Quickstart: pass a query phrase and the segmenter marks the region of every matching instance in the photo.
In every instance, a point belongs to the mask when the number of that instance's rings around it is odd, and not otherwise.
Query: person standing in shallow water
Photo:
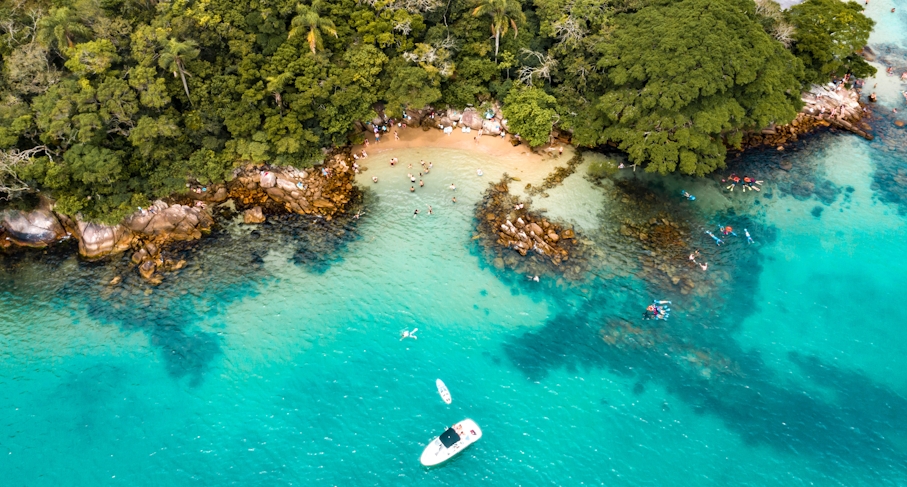
[[[419,214],[419,210],[417,209],[415,209],[413,216],[414,218]]]

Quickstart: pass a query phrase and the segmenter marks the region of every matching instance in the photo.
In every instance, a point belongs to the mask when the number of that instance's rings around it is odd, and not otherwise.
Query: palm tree
[[[482,3],[476,7],[472,12],[473,16],[478,16],[486,13],[492,17],[491,30],[495,40],[495,61],[496,63],[499,50],[500,37],[507,33],[509,27],[512,26],[514,30],[514,38],[517,34],[517,22],[525,22],[525,16],[521,9],[521,5],[518,0],[482,0]]]
[[[173,73],[174,77],[180,77],[190,103],[192,103],[186,79],[187,73],[185,67],[186,63],[196,58],[200,53],[197,43],[191,40],[181,42],[171,38],[164,45],[158,61],[161,68]]]
[[[81,23],[81,19],[68,7],[61,7],[52,10],[50,14],[39,21],[37,32],[38,41],[43,45],[47,47],[55,46],[61,52],[64,45],[70,48],[74,46],[74,40],[78,38],[89,38],[91,30]]]
[[[298,35],[305,34],[312,53],[316,53],[316,48],[322,45],[320,30],[336,37],[338,36],[336,28],[334,24],[330,19],[321,17],[319,13],[321,6],[321,0],[313,0],[311,5],[298,4],[296,9],[297,15],[292,19],[288,39]]]

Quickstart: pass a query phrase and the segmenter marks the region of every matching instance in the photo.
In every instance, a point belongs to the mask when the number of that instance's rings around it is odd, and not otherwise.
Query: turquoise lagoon
[[[506,173],[536,184],[559,160],[535,168],[454,149],[392,149],[374,156],[360,182],[366,192],[363,218],[335,225],[289,217],[254,228],[230,222],[195,248],[184,250],[190,265],[154,289],[142,283],[125,261],[82,263],[65,249],[1,261],[0,284],[0,478],[9,486],[106,485],[715,485],[906,485],[907,477],[907,345],[905,203],[891,182],[907,168],[907,151],[886,110],[898,103],[895,92],[883,96],[873,143],[844,134],[819,134],[801,142],[796,151],[756,151],[731,161],[731,169],[765,178],[763,192],[728,193],[716,179],[659,178],[626,171],[599,187],[584,177],[590,163],[532,204],[571,224],[603,257],[590,261],[584,281],[570,282],[545,274],[538,284],[494,265],[474,240],[474,210],[489,182]],[[637,276],[639,250],[616,241],[621,211],[664,213],[692,230],[689,245],[700,248],[711,266],[702,278],[714,293],[681,295]],[[417,461],[423,447],[447,425],[470,416],[485,430],[484,439],[441,468],[425,469]],[[882,21],[874,43],[897,47],[907,29],[904,14],[888,17],[885,2],[873,0],[870,12]],[[392,155],[404,163],[435,162],[423,188],[410,195],[404,168],[379,163]],[[732,238],[719,249],[704,232],[721,223],[751,230],[755,244]],[[654,297],[674,300],[674,312],[667,323],[641,322],[640,311]],[[453,393],[453,405],[442,403],[433,385],[441,377]],[[610,345],[601,336],[617,328],[628,341]],[[400,331],[416,327],[420,339],[400,341]],[[680,188],[699,196],[694,203],[679,198]],[[783,157],[794,166],[790,173],[777,169]]]

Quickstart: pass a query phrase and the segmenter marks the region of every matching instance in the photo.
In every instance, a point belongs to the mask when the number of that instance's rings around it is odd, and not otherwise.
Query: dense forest
[[[59,211],[112,222],[154,198],[185,190],[187,181],[220,182],[237,167],[251,163],[303,166],[319,161],[325,148],[356,142],[355,122],[373,119],[377,105],[393,117],[407,108],[485,106],[499,101],[512,128],[533,145],[543,144],[553,126],[571,132],[576,145],[614,144],[650,171],[703,175],[723,166],[727,148],[739,144],[742,132],[792,120],[801,107],[800,92],[808,85],[850,72],[859,77],[875,72],[859,55],[874,24],[856,3],[836,0],[809,0],[786,11],[770,0],[404,0],[6,0],[0,7],[0,197],[38,189],[52,193]]]

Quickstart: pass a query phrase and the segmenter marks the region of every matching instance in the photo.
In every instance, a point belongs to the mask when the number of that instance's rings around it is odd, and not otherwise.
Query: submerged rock
[[[256,224],[265,222],[265,217],[260,206],[255,206],[254,208],[248,209],[243,212],[243,219],[245,224]]]
[[[479,243],[489,252],[489,259],[494,267],[501,269],[506,268],[532,276],[538,275],[556,270],[570,279],[582,279],[586,270],[584,261],[580,259],[572,266],[562,266],[566,261],[574,262],[571,254],[582,253],[586,247],[578,242],[570,239],[575,235],[572,229],[564,229],[559,224],[548,221],[537,212],[533,212],[528,208],[529,204],[510,194],[508,186],[509,178],[505,175],[504,179],[496,184],[491,184],[482,201],[476,208],[476,217]]]

